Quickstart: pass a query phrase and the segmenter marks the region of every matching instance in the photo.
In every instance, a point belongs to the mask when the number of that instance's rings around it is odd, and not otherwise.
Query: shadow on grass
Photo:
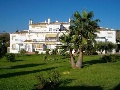
[[[74,80],[76,79],[67,79],[60,82],[60,83],[64,85],[68,85],[66,84],[70,83]]]
[[[38,72],[51,70],[56,68],[58,67],[50,67],[52,68],[48,68],[39,70],[27,71],[16,72],[4,74],[0,75],[0,78],[10,78],[11,77],[24,75],[33,73],[37,73]]]
[[[89,86],[86,85],[82,86],[63,86],[49,87],[50,88],[45,87],[44,89],[38,89],[40,88],[32,89],[33,90],[102,90],[104,89],[100,86]],[[67,85],[67,84],[70,85],[68,84],[72,82],[76,79],[67,79],[62,81],[61,80],[60,84]]]
[[[83,62],[83,65],[86,66],[92,65],[95,64],[106,63],[105,61],[101,60],[91,60],[89,61]]]
[[[15,60],[14,62],[25,61],[23,60]]]
[[[40,64],[27,64],[21,65],[11,66],[10,69],[15,69],[22,68],[33,67],[41,65],[44,65],[46,63],[42,63]]]
[[[112,89],[110,90],[120,90],[120,83]]]
[[[58,87],[57,90],[102,90],[104,89],[100,86],[60,86],[62,87]],[[62,80],[61,84],[66,85],[74,81],[76,79],[67,79],[63,81]]]
[[[56,89],[59,90],[102,90],[104,89],[100,86],[76,86],[70,87],[72,86],[68,86],[64,87],[60,87]]]
[[[55,88],[51,88],[47,89],[49,88],[45,89],[31,89],[34,90],[102,90],[104,89],[100,86],[72,86],[74,87],[70,86],[66,86],[62,87]]]

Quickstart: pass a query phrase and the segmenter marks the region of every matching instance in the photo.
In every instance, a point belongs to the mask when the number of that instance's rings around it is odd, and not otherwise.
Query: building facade
[[[58,22],[56,19],[56,22],[51,22],[49,18],[48,21],[37,23],[35,23],[31,20],[29,20],[29,29],[27,30],[20,31],[13,33],[10,34],[10,53],[20,53],[18,52],[22,49],[24,49],[28,52],[32,52],[37,51],[40,53],[44,53],[46,49],[46,48],[51,50],[55,48],[56,48],[56,46],[60,44],[59,40],[59,36],[64,32],[65,33],[68,29],[69,31],[70,21],[69,23],[70,19],[68,22]]]
[[[14,33],[11,33],[10,36],[10,53],[19,53],[20,50],[23,49],[27,51],[27,52],[31,52],[38,51],[40,53],[45,53],[46,49],[50,49],[51,50],[55,48],[61,44],[59,41],[59,37],[61,36],[64,31],[65,34],[68,30],[69,32],[70,20],[69,18],[68,22],[60,22],[56,20],[56,22],[51,22],[49,18],[47,21],[42,22],[38,23],[34,23],[33,20],[29,20],[29,28],[28,30],[18,31]],[[116,43],[116,32],[117,31],[106,28],[100,28],[99,33],[98,31],[96,40],[99,41],[109,41],[115,43]]]
[[[96,41],[102,41],[106,42],[107,41],[111,42],[115,44],[116,42],[116,31],[114,29],[102,28],[102,26],[99,30],[99,33],[98,31]]]
[[[112,42],[112,43],[116,44],[116,31],[114,29],[104,28],[101,27],[99,30],[99,33],[98,31],[96,41],[108,42]],[[112,53],[116,53],[116,50],[114,49],[113,48]],[[105,51],[102,52],[105,54]]]

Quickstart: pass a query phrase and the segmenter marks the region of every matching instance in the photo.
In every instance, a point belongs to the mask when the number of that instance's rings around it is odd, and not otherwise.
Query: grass
[[[24,56],[17,56],[15,62],[9,62],[4,58],[0,60],[0,90],[31,90],[33,89],[35,84],[38,84],[37,76],[42,75],[50,76],[46,73],[49,72],[51,70],[55,70],[60,72],[62,82],[58,90],[74,90],[72,89],[81,90],[116,90],[119,88],[120,90],[120,61],[119,61],[112,63],[104,63],[99,60],[100,56],[84,56],[84,60],[83,65],[84,63],[84,68],[80,69],[73,69],[70,67],[70,63],[68,58],[64,60],[62,56],[48,56],[46,63],[43,59],[43,55],[26,55]],[[54,60],[53,57],[57,59],[59,60]]]

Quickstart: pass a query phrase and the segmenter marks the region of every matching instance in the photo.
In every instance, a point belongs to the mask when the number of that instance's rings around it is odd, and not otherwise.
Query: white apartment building
[[[100,27],[99,32],[98,31],[96,41],[102,41],[106,42],[107,41],[111,42],[115,44],[116,42],[116,31],[114,29],[104,28]]]
[[[13,33],[10,34],[10,53],[20,53],[18,52],[22,49],[24,49],[28,52],[40,51],[39,52],[39,53],[43,52],[44,53],[46,49],[47,47],[47,49],[51,49],[51,50],[55,48],[57,48],[55,47],[61,43],[58,41],[58,37],[64,32],[65,33],[68,29],[69,31],[70,22],[70,18],[68,22],[58,22],[56,19],[56,22],[51,22],[49,18],[48,21],[38,23],[34,23],[33,20],[29,20],[29,29],[27,30],[20,31]]]
[[[97,35],[96,41],[100,41],[107,42],[108,41],[113,43],[116,44],[116,31],[114,29],[104,28],[101,27],[99,30],[99,34],[98,32]],[[117,50],[113,49],[112,53],[115,53],[116,51]],[[105,54],[105,51],[102,52]]]
[[[13,33],[10,34],[10,53],[20,53],[18,52],[22,49],[24,49],[28,52],[32,52],[37,51],[40,53],[45,53],[46,49],[46,48],[51,50],[55,48],[60,44],[59,39],[58,39],[60,35],[62,35],[63,31],[65,33],[67,33],[65,32],[69,30],[70,23],[70,19],[69,18],[68,22],[60,22],[56,20],[56,22],[51,22],[49,18],[47,21],[38,23],[34,23],[33,20],[29,20],[29,29],[27,30],[20,31]],[[117,31],[106,28],[100,28],[99,33],[97,33],[98,38],[95,40],[100,41],[109,41],[115,43],[116,43],[116,32]]]

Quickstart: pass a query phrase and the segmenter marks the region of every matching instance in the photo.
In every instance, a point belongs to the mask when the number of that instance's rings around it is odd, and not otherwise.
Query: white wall
[[[98,33],[97,34],[98,37],[105,37],[107,41],[109,41],[113,43],[116,43],[116,31],[111,31],[113,30],[109,31],[101,31]],[[102,40],[104,41],[104,39],[101,39]],[[99,39],[99,40],[100,40],[100,39]]]

